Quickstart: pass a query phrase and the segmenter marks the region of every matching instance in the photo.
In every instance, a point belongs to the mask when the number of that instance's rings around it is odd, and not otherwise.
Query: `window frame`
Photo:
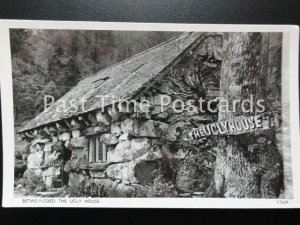
[[[101,141],[101,136],[91,136],[89,137],[88,154],[88,161],[89,163],[98,162],[103,162],[103,163],[107,162],[107,149],[106,145],[102,142]],[[101,159],[100,156],[100,152],[101,154]]]

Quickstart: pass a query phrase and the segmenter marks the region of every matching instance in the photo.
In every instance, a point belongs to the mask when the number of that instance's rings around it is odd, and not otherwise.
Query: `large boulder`
[[[62,151],[63,149],[61,145],[61,142],[58,142],[54,143],[49,143],[45,144],[44,148],[45,156],[45,160],[44,165],[49,166],[57,166],[61,165]]]
[[[106,113],[105,112],[101,112],[101,110],[100,110],[96,112],[96,120],[101,123],[106,125],[110,125],[111,121],[112,118]]]
[[[71,186],[76,187],[80,185],[85,179],[86,177],[81,173],[77,173],[71,172],[69,175],[69,181],[68,185]]]
[[[100,179],[107,178],[107,176],[105,172],[103,171],[96,171],[90,170],[89,173],[92,178],[99,178]]]
[[[153,118],[156,120],[164,120],[168,118],[169,114],[168,112],[164,112],[156,114]]]
[[[53,142],[49,143],[46,143],[44,147],[44,148],[45,153],[47,151],[53,152],[54,151],[62,151],[63,149],[61,143],[62,142]]]
[[[135,188],[132,187],[123,183],[121,183],[117,185],[115,189],[115,192],[113,197],[133,197],[135,193]]]
[[[96,163],[88,163],[80,165],[80,169],[84,170],[95,171],[104,171],[110,164],[108,163],[98,162]]]
[[[34,153],[38,151],[43,151],[44,147],[44,144],[31,144],[30,146],[29,144],[29,149],[30,153]]]
[[[57,135],[53,135],[52,138],[52,142],[58,142],[59,140],[58,141],[58,136]]]
[[[143,155],[136,160],[138,161],[154,161],[162,159],[164,157],[162,152],[161,150],[154,147],[152,148],[150,148],[149,151],[148,151]]]
[[[81,157],[79,158],[72,159],[67,161],[64,167],[64,171],[68,173],[71,172],[80,172],[81,168],[80,167],[81,165],[86,163],[88,161],[84,158]]]
[[[83,148],[87,148],[89,143],[87,138],[83,136],[81,137],[73,138],[69,140],[65,143],[65,147],[72,150],[73,149]]]
[[[156,161],[141,161],[137,162],[131,161],[129,162],[119,163],[110,165],[106,170],[107,176],[112,179],[115,179],[120,180],[124,183],[128,184],[137,183],[144,185],[146,185],[152,182],[154,178],[154,171],[158,169],[158,162]]]
[[[33,169],[38,168],[44,164],[44,151],[40,150],[42,151],[36,151],[28,155],[27,162],[27,168],[29,169]]]
[[[86,160],[88,157],[88,148],[78,148],[73,150],[72,148],[71,159],[85,158]]]
[[[110,165],[106,170],[107,175],[108,177],[113,179],[122,180],[122,182],[127,183],[125,182],[132,183],[137,183],[137,181],[134,175],[134,169],[135,163],[134,161],[130,161],[130,162],[119,163]]]
[[[58,138],[59,140],[64,141],[69,140],[71,137],[71,133],[69,132],[65,132],[60,134],[59,133]]]
[[[108,162],[121,162],[133,160],[138,158],[146,153],[151,147],[150,141],[146,138],[136,138],[138,139],[128,140],[119,143],[116,147],[116,148],[107,152],[107,158]]]
[[[119,136],[119,141],[122,142],[120,141],[125,141],[129,139],[129,134],[127,133],[125,133]]]
[[[157,138],[162,136],[166,134],[168,128],[168,124],[157,121],[152,120],[132,119],[127,119],[121,122],[121,128],[123,133],[128,133],[134,136],[139,137],[155,137]]]
[[[45,160],[44,165],[47,166],[60,166],[62,162],[62,155],[60,151],[56,151],[50,152],[51,151],[46,151],[45,154]]]
[[[57,185],[58,177],[56,176],[47,176],[49,177],[44,177],[44,182],[47,187],[52,187],[57,186],[56,183]]]
[[[38,144],[42,144],[46,143],[50,141],[50,140],[51,139],[38,137],[33,140],[31,142],[32,145]]]
[[[118,143],[119,141],[118,137],[114,134],[104,134],[101,136],[101,140],[104,144],[109,145],[114,145]]]
[[[118,123],[112,123],[110,129],[110,131],[111,133],[117,135],[115,136],[120,136],[122,131],[120,125],[119,121]]]
[[[57,182],[58,178],[59,175],[61,174],[60,167],[49,167],[48,169],[44,170],[41,174],[45,183],[46,186],[50,187],[54,187],[56,182]]]
[[[43,177],[52,176],[56,176],[60,175],[61,171],[60,172],[60,167],[50,167],[45,170],[41,172],[43,173],[41,174]]]
[[[103,133],[109,130],[109,126],[104,125],[100,125],[98,126],[90,127],[85,129],[83,132],[83,133],[85,136],[89,136]]]
[[[73,130],[71,131],[72,137],[72,138],[76,138],[81,136],[81,131],[79,130]]]

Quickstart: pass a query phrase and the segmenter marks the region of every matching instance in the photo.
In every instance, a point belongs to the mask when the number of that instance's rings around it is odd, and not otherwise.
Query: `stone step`
[[[187,198],[192,197],[191,194],[192,193],[182,193],[177,195],[180,197]]]
[[[205,193],[206,192],[193,192],[192,195],[192,197],[203,197]]]
[[[60,188],[48,188],[48,192],[58,192],[56,191]]]
[[[52,197],[58,195],[58,193],[57,192],[53,192],[49,191],[47,192],[37,192],[36,194],[43,197]]]

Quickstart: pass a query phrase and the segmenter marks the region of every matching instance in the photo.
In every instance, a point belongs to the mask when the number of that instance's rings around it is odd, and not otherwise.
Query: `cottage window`
[[[102,142],[100,141],[100,137],[98,136],[91,136],[89,140],[89,149],[88,154],[89,152],[88,161],[91,162],[106,162],[106,145]]]
[[[95,87],[96,88],[97,88],[103,84],[108,78],[109,80],[109,77],[107,77],[99,79],[91,82],[94,83]]]

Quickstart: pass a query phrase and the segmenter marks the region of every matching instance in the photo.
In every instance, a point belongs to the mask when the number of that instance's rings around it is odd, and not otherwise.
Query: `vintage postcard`
[[[0,20],[0,59],[3,147],[3,207],[148,207],[193,208],[289,208],[300,207],[300,180],[298,66],[299,31],[298,26],[167,24],[79,22]]]

